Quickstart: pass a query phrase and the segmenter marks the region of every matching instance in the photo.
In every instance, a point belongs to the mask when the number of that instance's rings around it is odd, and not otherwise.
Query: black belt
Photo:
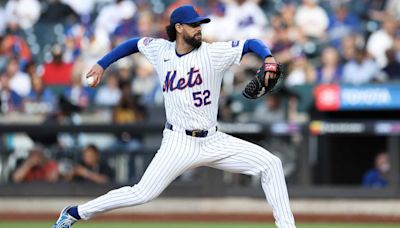
[[[208,135],[208,131],[206,130],[185,130],[186,135],[194,137],[206,137]],[[173,130],[173,125],[167,122],[166,121],[165,127],[170,130]]]

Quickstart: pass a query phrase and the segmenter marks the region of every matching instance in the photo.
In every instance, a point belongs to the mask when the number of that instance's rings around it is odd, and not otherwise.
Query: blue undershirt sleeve
[[[261,58],[264,59],[269,56],[272,56],[271,52],[267,46],[261,41],[257,39],[250,39],[245,41],[242,53],[242,56],[250,52],[252,52],[254,53]]]
[[[119,45],[107,54],[101,59],[97,62],[103,69],[105,69],[113,63],[119,59],[137,52],[139,52],[138,46],[138,42],[141,38],[133,38],[126,41]]]

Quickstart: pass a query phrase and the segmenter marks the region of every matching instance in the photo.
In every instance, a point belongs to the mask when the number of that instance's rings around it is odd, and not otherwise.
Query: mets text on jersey
[[[187,87],[191,88],[197,85],[201,85],[203,81],[202,76],[201,78],[200,70],[193,67],[191,67],[189,72],[187,73],[188,77],[187,81],[184,77],[183,77],[177,80],[177,81],[176,85],[175,82],[177,74],[176,70],[172,72],[173,71],[168,71],[165,80],[163,87],[163,92],[173,91],[177,89],[182,90],[186,88]]]

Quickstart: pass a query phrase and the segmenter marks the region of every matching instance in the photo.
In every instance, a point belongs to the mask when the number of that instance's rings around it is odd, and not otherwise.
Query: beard
[[[183,40],[190,45],[196,49],[200,47],[202,43],[202,39],[201,32],[200,32],[198,33],[197,33],[191,37],[189,35],[185,34],[183,34]],[[195,37],[200,37],[198,38]]]

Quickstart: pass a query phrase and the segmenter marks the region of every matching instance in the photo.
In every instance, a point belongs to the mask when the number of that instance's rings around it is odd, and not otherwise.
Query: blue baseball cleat
[[[77,219],[76,219],[67,212],[71,207],[72,206],[67,206],[69,207],[64,208],[61,212],[59,217],[55,224],[54,223],[53,228],[70,228],[74,223],[78,221]]]

